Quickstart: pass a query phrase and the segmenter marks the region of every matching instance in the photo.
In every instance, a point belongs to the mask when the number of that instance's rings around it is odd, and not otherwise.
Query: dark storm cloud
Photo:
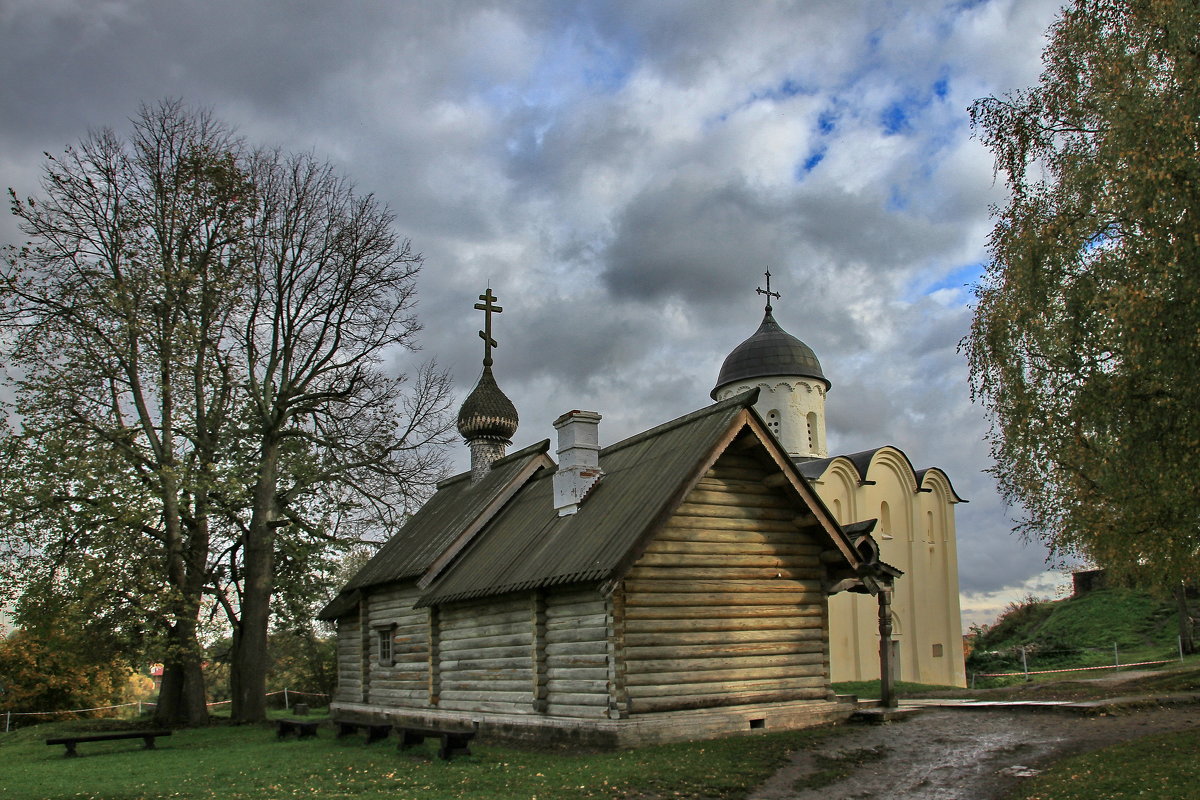
[[[603,280],[610,293],[619,300],[658,302],[669,296],[707,303],[715,303],[746,287],[746,265],[779,263],[784,251],[780,239],[783,233],[775,224],[778,213],[765,207],[764,199],[743,185],[716,185],[681,174],[664,186],[650,188],[627,204],[616,224],[615,240],[609,248]]]

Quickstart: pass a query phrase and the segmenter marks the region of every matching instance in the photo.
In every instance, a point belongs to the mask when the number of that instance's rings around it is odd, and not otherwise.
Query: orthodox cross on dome
[[[766,311],[768,314],[772,312],[772,308],[770,298],[780,299],[781,295],[777,292],[772,292],[770,288],[770,280],[771,274],[768,268],[765,273],[766,279],[766,289],[756,288],[756,292],[767,296]]]
[[[492,313],[502,313],[502,307],[493,304],[498,298],[493,295],[489,285],[485,294],[478,296],[484,303],[476,303],[473,309],[485,311],[485,331],[479,331],[479,335],[485,342],[485,354],[483,365],[488,368],[494,363],[491,354],[491,349],[498,346],[497,342],[492,338]]]

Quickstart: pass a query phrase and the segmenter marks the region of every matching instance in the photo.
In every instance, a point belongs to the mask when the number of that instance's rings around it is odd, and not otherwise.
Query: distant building
[[[1107,588],[1106,575],[1104,569],[1094,569],[1077,571],[1072,573],[1073,596],[1077,597],[1092,591]]]

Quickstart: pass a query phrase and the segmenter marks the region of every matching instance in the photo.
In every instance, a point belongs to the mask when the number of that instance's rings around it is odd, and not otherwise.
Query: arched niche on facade
[[[879,449],[872,455],[864,481],[867,486],[868,495],[878,502],[888,501],[893,521],[892,529],[888,532],[898,539],[911,542],[914,538],[914,498],[919,488],[915,474],[906,456],[896,448],[888,446]]]
[[[856,503],[856,490],[860,483],[860,478],[852,462],[842,456],[831,460],[825,470],[816,480],[822,484],[820,495],[832,509],[832,500],[840,500],[840,512],[835,512],[835,517],[843,524],[860,521],[873,515],[860,513]]]

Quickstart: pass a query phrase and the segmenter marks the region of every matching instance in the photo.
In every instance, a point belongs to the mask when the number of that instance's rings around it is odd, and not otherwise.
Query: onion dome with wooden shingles
[[[464,440],[487,439],[510,441],[518,426],[518,415],[515,406],[499,387],[495,380],[490,366],[485,366],[482,374],[476,386],[463,403],[457,419],[457,427]]]

